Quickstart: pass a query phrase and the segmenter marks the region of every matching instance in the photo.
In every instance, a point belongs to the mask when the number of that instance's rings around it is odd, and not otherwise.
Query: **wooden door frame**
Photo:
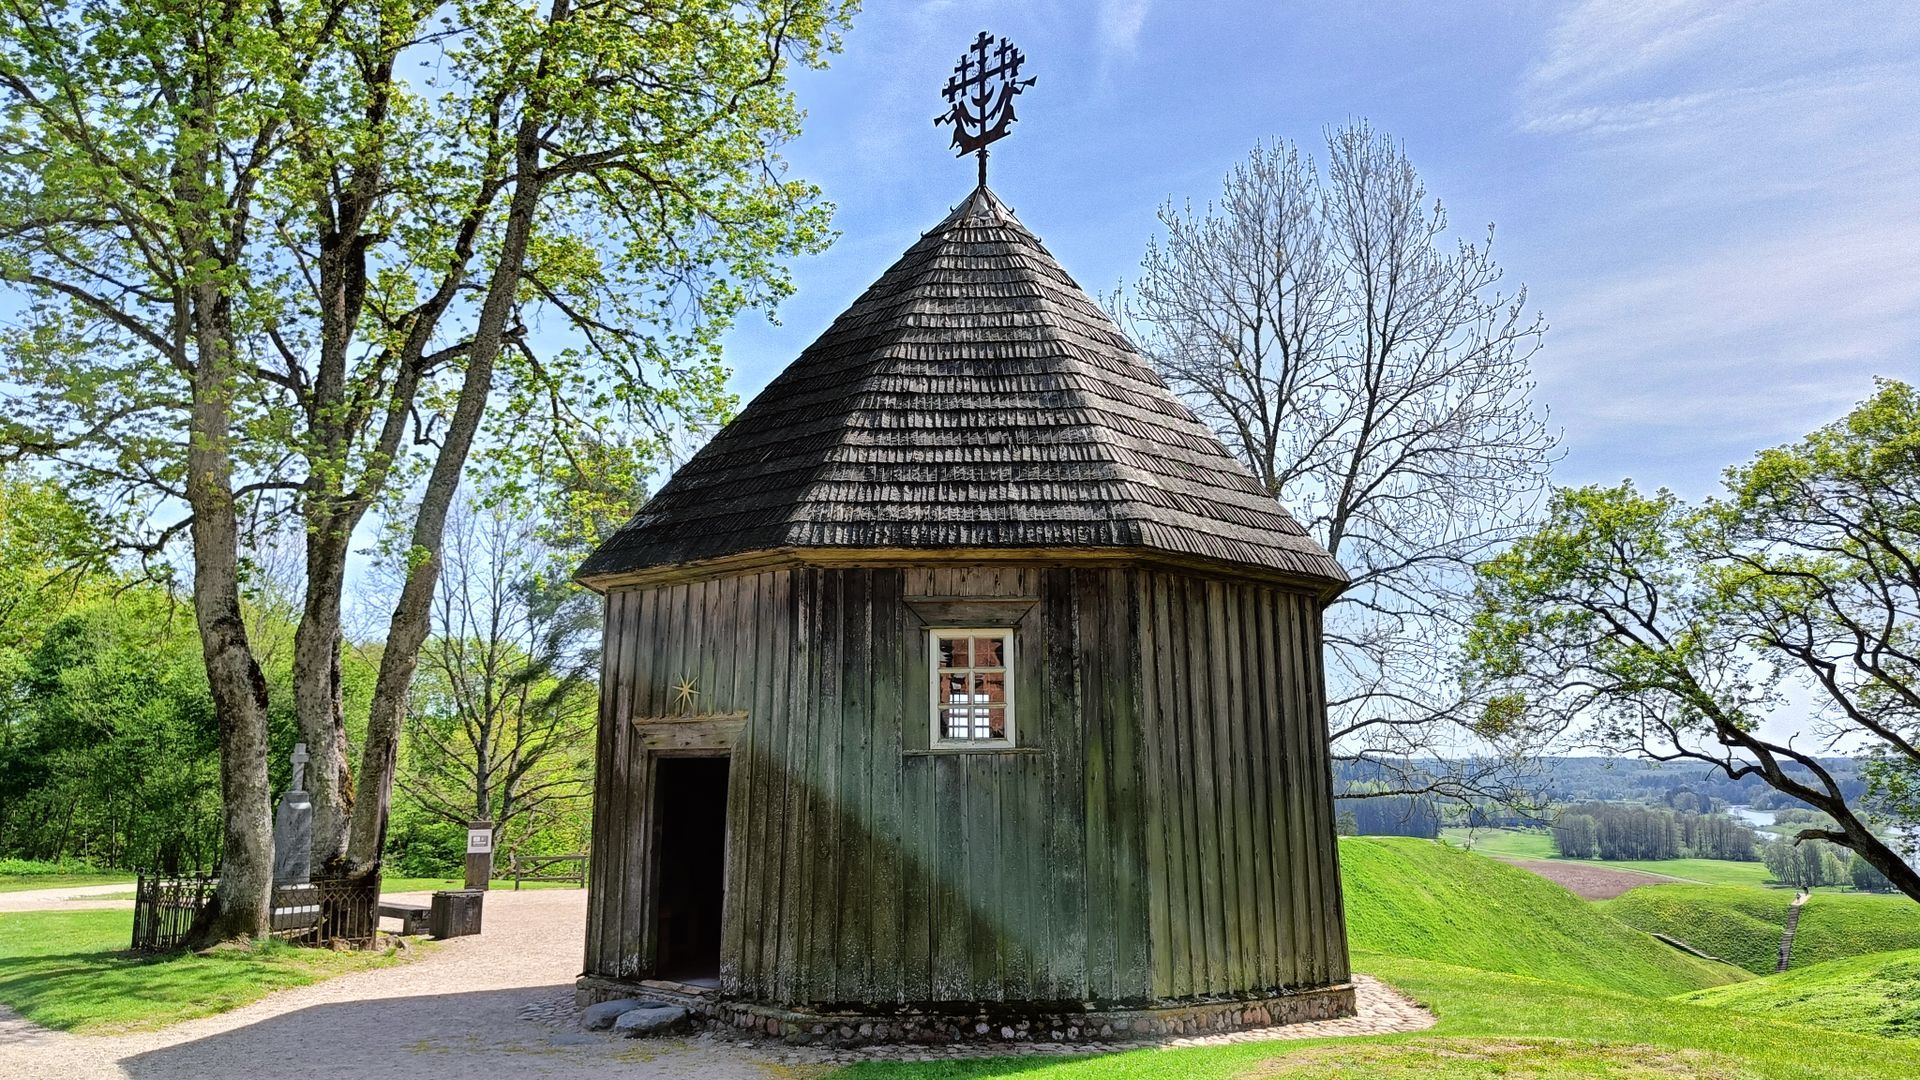
[[[644,876],[641,884],[640,936],[637,977],[645,979],[657,978],[658,953],[660,865],[660,832],[663,823],[658,819],[659,763],[662,758],[727,758],[729,786],[734,783],[736,744],[745,725],[746,713],[716,715],[633,718],[637,751],[642,755],[645,786],[639,832],[646,846]],[[722,902],[721,919],[722,963],[724,967],[730,881],[733,830],[731,790],[722,808]]]

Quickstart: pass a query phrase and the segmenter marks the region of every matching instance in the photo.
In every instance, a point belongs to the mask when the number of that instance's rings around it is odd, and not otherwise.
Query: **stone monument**
[[[307,884],[311,878],[311,855],[313,812],[309,794],[304,787],[304,773],[309,757],[304,743],[297,743],[290,757],[292,774],[290,787],[279,802],[275,816],[273,837],[274,849],[273,883],[277,886]]]

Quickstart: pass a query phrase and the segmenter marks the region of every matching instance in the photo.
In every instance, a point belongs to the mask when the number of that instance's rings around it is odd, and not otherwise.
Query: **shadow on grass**
[[[15,913],[0,930],[0,1002],[41,1027],[86,1034],[105,1034],[155,1028],[237,1007],[273,991],[394,962],[383,953],[335,953],[274,944],[250,948],[223,948],[199,954],[139,955],[126,950],[132,916],[124,911]]]

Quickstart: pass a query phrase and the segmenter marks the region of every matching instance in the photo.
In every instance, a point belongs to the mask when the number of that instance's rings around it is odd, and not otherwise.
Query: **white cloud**
[[[1135,50],[1150,7],[1150,0],[1101,0],[1099,12],[1099,37],[1103,48],[1109,52],[1130,54]]]
[[[1587,254],[1587,271],[1545,300],[1555,325],[1540,363],[1543,395],[1566,426],[1580,479],[1597,479],[1630,461],[1642,480],[1705,490],[1721,468],[1834,417],[1870,390],[1869,375],[1913,372],[1920,349],[1920,277],[1911,270],[1920,242],[1920,123],[1920,21],[1857,7],[1707,2],[1622,3],[1610,0],[1579,6],[1563,16],[1521,81],[1514,125],[1526,135],[1548,140],[1566,172],[1565,192],[1587,204],[1563,240]]]

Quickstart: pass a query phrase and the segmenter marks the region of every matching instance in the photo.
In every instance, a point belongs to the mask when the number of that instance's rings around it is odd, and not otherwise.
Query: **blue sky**
[[[974,162],[951,157],[938,91],[958,54],[981,28],[1013,38],[1039,81],[1021,100],[1021,121],[993,155],[991,184],[1086,288],[1103,293],[1132,275],[1165,199],[1209,199],[1229,165],[1260,139],[1287,138],[1318,151],[1323,128],[1359,117],[1404,141],[1431,194],[1445,201],[1457,232],[1474,237],[1496,223],[1496,257],[1552,325],[1537,363],[1538,398],[1566,439],[1561,483],[1634,479],[1703,496],[1725,466],[1812,429],[1869,393],[1873,375],[1920,376],[1920,15],[1896,5],[1674,2],[1296,5],[1115,0],[1039,3],[868,0],[832,69],[797,78],[808,126],[787,157],[838,205],[839,243],[794,267],[799,292],[780,309],[781,325],[744,324],[727,343],[737,391],[751,397],[973,184]]]

